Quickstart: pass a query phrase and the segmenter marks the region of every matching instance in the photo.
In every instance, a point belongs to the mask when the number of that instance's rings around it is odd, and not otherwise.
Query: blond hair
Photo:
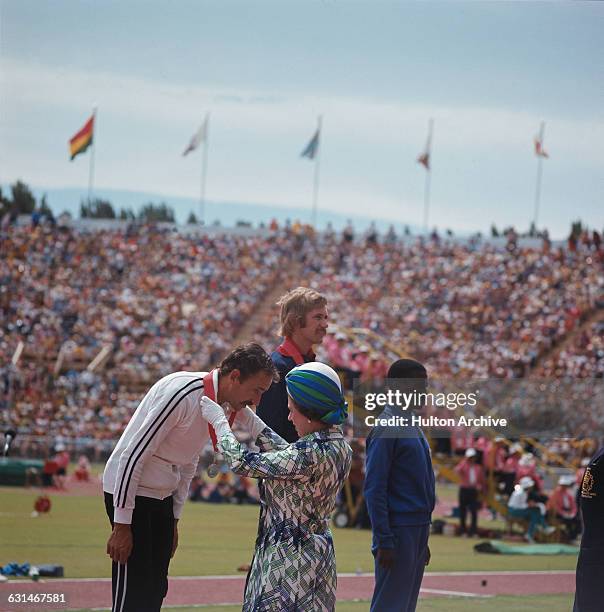
[[[304,325],[306,315],[313,309],[326,306],[327,302],[326,298],[320,293],[312,289],[304,287],[299,287],[290,291],[281,297],[277,303],[280,308],[280,320],[281,326],[280,335],[290,337],[296,329]]]

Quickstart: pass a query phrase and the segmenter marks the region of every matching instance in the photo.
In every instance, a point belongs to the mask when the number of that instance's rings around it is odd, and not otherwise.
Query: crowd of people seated
[[[215,238],[204,235],[190,236],[146,226],[130,226],[123,229],[85,232],[40,225],[36,227],[9,226],[2,233],[3,256],[0,262],[0,310],[3,319],[0,334],[0,410],[26,434],[117,439],[146,389],[161,376],[178,369],[199,370],[221,358],[239,328],[253,312],[262,296],[278,281],[284,259],[291,253],[291,238],[276,236],[271,239],[225,233]],[[85,369],[106,345],[111,348],[111,358],[106,368],[93,372]],[[16,365],[11,363],[21,341],[25,346]]]
[[[350,223],[341,234],[330,229],[318,234],[298,223],[284,228],[273,222],[266,232],[242,236],[234,233],[182,233],[146,225],[124,225],[123,229],[79,230],[40,224],[34,227],[9,225],[1,229],[3,256],[0,261],[0,412],[22,433],[22,443],[31,445],[26,434],[87,442],[86,452],[99,460],[117,437],[148,387],[163,374],[180,369],[200,370],[216,363],[271,288],[282,283],[313,285],[328,297],[332,330],[320,348],[318,358],[336,366],[351,379],[373,380],[383,378],[389,360],[379,338],[430,365],[430,377],[517,378],[533,374],[545,377],[602,377],[604,365],[604,327],[600,321],[586,328],[552,358],[547,354],[604,304],[603,252],[601,242],[580,240],[570,245],[552,247],[548,239],[541,245],[524,246],[514,238],[507,246],[477,239],[458,241],[433,235],[427,238],[400,237],[392,230],[380,237],[374,227],[358,237]],[[268,312],[248,339],[259,340],[269,350],[277,345],[275,312]],[[579,404],[576,413],[569,417],[569,429],[604,427],[601,414]],[[106,362],[91,371],[86,368],[106,345],[111,350]],[[345,330],[352,327],[367,328],[376,335],[357,340]],[[21,341],[24,347],[15,365],[12,361]]]
[[[538,369],[539,376],[550,378],[604,378],[604,318],[593,322],[579,333],[572,342],[564,346],[556,356],[545,360],[541,363]]]

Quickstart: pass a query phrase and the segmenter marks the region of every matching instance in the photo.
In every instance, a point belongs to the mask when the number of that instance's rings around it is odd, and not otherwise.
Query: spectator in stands
[[[464,535],[467,533],[470,538],[477,534],[477,517],[480,506],[480,495],[486,490],[486,482],[484,474],[484,468],[476,462],[477,452],[472,448],[468,448],[465,453],[465,458],[454,468],[461,479],[460,483],[458,501],[459,499],[460,535]],[[467,531],[466,518],[469,510],[471,519],[469,531]]]
[[[578,510],[575,498],[575,493],[573,489],[575,482],[574,476],[570,475],[564,475],[559,478],[558,485],[549,498],[547,506],[557,520],[563,522],[568,541],[572,541],[579,535],[581,526],[578,516]]]
[[[496,481],[501,480],[504,470],[506,454],[505,440],[502,436],[497,436],[487,445],[486,454],[483,460],[485,468],[488,472],[492,472],[494,474]]]
[[[430,364],[434,375],[508,378],[526,374],[536,366],[537,375],[550,378],[569,376],[586,379],[604,376],[604,325],[592,322],[559,351],[548,352],[604,304],[601,240],[581,241],[572,253],[562,247],[546,250],[523,246],[521,238],[510,253],[493,243],[470,240],[413,241],[410,237],[394,246],[381,240],[367,248],[364,238],[356,239],[351,225],[345,241],[333,232],[314,235],[288,226],[270,235],[242,236],[226,233],[204,235],[160,230],[154,227],[130,225],[115,230],[52,226],[41,223],[35,228],[10,224],[0,228],[3,256],[0,260],[0,376],[0,406],[11,406],[10,423],[26,435],[89,439],[92,446],[119,437],[146,388],[167,372],[213,365],[228,351],[227,340],[235,335],[272,286],[291,281],[292,263],[301,262],[301,277],[311,287],[323,287],[333,315],[342,326],[367,328],[376,334],[364,340],[372,352],[384,352],[380,336]],[[589,410],[590,401],[574,390],[572,415],[566,413],[559,434],[577,437],[604,431],[604,412]],[[84,370],[105,344],[113,348],[108,360],[92,374]],[[255,330],[256,338],[270,346],[269,320]],[[9,365],[21,339],[25,346],[17,366]],[[361,374],[366,381],[375,376],[377,368],[367,366]],[[319,357],[329,361],[318,344]]]
[[[85,455],[80,455],[79,459],[78,457],[77,467],[74,473],[74,475],[77,481],[86,482],[90,482],[90,463],[88,459]]]
[[[53,478],[54,485],[59,489],[63,490],[66,488],[67,470],[70,460],[70,455],[63,443],[58,443],[55,448],[54,462],[56,463],[57,468]]]
[[[533,453],[524,453],[519,459],[516,471],[516,483],[519,483],[524,477],[528,477],[533,480],[535,486],[535,490],[539,491],[543,491],[543,480],[537,471],[536,462]]]
[[[55,460],[54,456],[50,456],[45,459],[43,467],[42,476],[42,486],[47,487],[56,486],[55,480],[55,476],[58,469],[58,466]]]
[[[542,504],[533,500],[531,494],[535,487],[535,483],[530,477],[526,476],[521,479],[519,484],[515,485],[514,490],[508,502],[508,515],[513,518],[520,518],[528,521],[528,528],[525,537],[529,543],[534,543],[534,537],[535,533],[538,528],[542,530],[547,534],[553,533],[555,528],[547,525],[545,518],[545,508]]]
[[[352,359],[352,351],[347,336],[342,332],[337,332],[335,335],[335,344],[331,345],[328,355],[330,360],[334,367],[340,370],[349,369]]]
[[[521,444],[515,443],[510,447],[508,456],[505,461],[503,468],[504,493],[508,496],[513,492],[514,485],[518,480],[517,472],[518,470],[518,465],[523,452],[523,448]]]
[[[467,450],[474,447],[474,440],[472,428],[465,426],[456,426],[451,429],[451,449],[455,455],[461,456],[465,456]],[[475,457],[475,461],[478,461],[478,457],[476,452]]]

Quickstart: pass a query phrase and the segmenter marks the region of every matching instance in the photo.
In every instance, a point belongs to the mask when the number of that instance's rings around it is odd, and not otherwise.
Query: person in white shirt
[[[508,502],[508,516],[516,518],[526,519],[529,523],[525,539],[530,543],[534,543],[534,534],[537,528],[540,528],[544,533],[549,534],[556,530],[553,526],[548,526],[545,520],[545,507],[538,499],[534,492],[535,483],[532,478],[525,476],[520,481],[514,488]]]
[[[112,526],[112,532],[107,543],[107,553],[112,559],[112,591],[114,612],[152,612],[160,609],[168,587],[167,575],[169,563],[178,545],[178,523],[191,480],[196,471],[201,452],[210,439],[215,443],[215,433],[202,416],[199,402],[204,395],[221,404],[228,404],[233,411],[231,419],[240,411],[242,426],[249,415],[243,408],[258,403],[261,396],[279,376],[269,356],[259,344],[249,343],[234,350],[211,372],[179,372],[168,375],[154,384],[138,406],[108,461],[103,476],[103,485],[106,509]]]

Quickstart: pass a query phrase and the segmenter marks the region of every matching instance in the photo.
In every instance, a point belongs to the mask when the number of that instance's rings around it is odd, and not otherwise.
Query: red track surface
[[[511,595],[573,593],[575,585],[574,572],[550,572],[432,573],[425,575],[422,585],[421,597],[456,595],[464,597],[487,597],[497,595]],[[111,607],[111,585],[108,579],[88,579],[84,580],[52,580],[33,582],[19,580],[0,584],[0,612],[12,612],[50,610],[61,610]],[[169,593],[165,601],[165,605],[241,604],[245,578],[240,576],[224,577],[187,577],[170,579]],[[369,575],[341,575],[338,580],[338,601],[358,599],[370,599],[373,587],[373,577]],[[28,604],[8,603],[8,597],[10,593],[20,594],[65,593],[66,604]]]

